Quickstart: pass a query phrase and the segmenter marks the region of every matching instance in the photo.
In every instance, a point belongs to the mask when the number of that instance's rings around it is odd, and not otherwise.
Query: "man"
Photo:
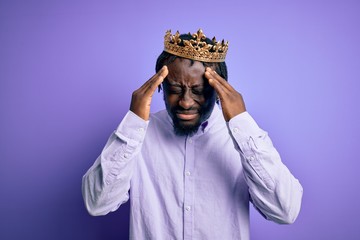
[[[164,51],[157,60],[156,69],[157,73],[133,93],[130,109],[118,127],[110,137],[101,154],[83,178],[83,196],[87,209],[91,215],[104,215],[115,210],[130,197],[131,201],[130,226],[130,239],[249,239],[249,201],[267,219],[280,223],[293,223],[301,209],[302,187],[282,162],[267,133],[259,128],[255,121],[246,110],[242,96],[227,81],[227,71],[225,61],[228,43],[208,39],[200,30],[194,34],[172,34],[169,30],[165,36]],[[166,110],[150,114],[151,99],[156,89],[163,87]],[[214,103],[220,101],[221,109]]]

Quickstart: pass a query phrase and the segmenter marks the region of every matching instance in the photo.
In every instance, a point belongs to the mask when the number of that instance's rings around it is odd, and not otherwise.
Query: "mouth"
[[[176,113],[176,115],[179,120],[186,121],[190,121],[196,119],[198,117],[198,113]]]

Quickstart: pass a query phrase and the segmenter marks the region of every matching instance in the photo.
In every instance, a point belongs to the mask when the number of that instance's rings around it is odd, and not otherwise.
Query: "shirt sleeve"
[[[126,202],[129,198],[128,192],[130,188],[130,182],[135,164],[142,145],[149,122],[142,119],[129,110],[118,127],[111,135],[100,155],[83,177],[82,182],[82,191],[84,202],[89,213],[94,216],[104,215],[119,208],[120,205]]]
[[[300,210],[303,191],[302,187],[298,180],[294,177],[286,166],[282,162],[279,154],[273,145],[271,140],[266,132],[262,130],[248,112],[244,112],[231,119],[228,123],[228,127],[235,143],[235,146],[240,153],[246,182],[249,188],[250,198],[256,208],[266,219],[285,224],[293,223],[297,217]]]

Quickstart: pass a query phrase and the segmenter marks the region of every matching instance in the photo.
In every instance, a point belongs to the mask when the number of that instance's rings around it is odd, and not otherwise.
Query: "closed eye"
[[[176,87],[172,86],[169,88],[169,92],[173,94],[181,94],[182,92],[182,88],[180,87]]]
[[[204,92],[205,91],[201,88],[194,88],[193,87],[192,92],[197,95],[202,95]]]

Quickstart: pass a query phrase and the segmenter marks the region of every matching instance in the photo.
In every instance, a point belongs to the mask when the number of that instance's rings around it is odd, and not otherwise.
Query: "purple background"
[[[294,225],[279,225],[265,220],[251,208],[251,232],[253,240],[270,239],[360,239],[360,211],[359,160],[358,156],[360,111],[358,98],[360,74],[360,1],[257,1],[198,1],[94,1],[0,0],[0,234],[1,239],[128,239],[128,204],[104,217],[92,217],[87,214],[81,197],[81,178],[101,151],[108,137],[127,111],[132,91],[137,88],[154,73],[155,59],[162,50],[164,33],[168,29],[195,32],[200,26],[207,36],[231,41],[227,60],[230,83],[243,94],[248,110],[262,127],[269,132],[285,163],[302,183],[304,190],[302,210]],[[152,107],[153,112],[163,108],[162,94],[156,94]]]

